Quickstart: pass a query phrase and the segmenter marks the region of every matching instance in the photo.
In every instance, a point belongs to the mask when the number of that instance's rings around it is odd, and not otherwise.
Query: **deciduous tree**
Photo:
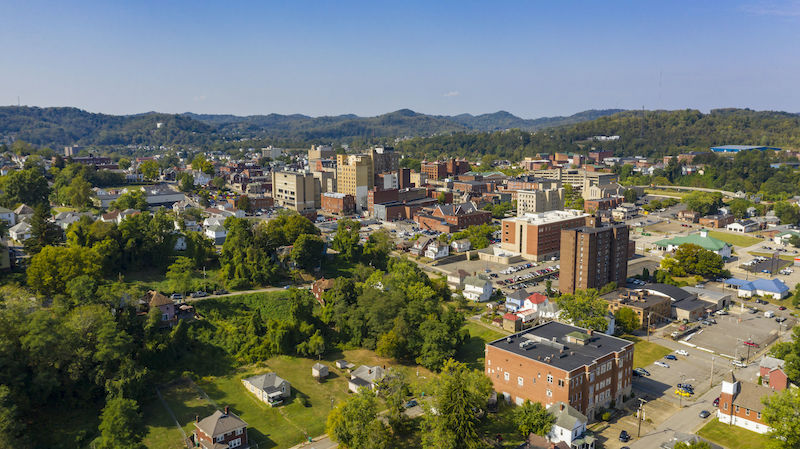
[[[99,441],[99,449],[144,449],[145,447],[141,442],[146,432],[137,402],[117,395],[109,398],[102,412],[99,428],[101,435]]]
[[[605,301],[599,298],[597,290],[594,289],[578,290],[573,294],[562,295],[555,300],[561,311],[561,317],[573,323],[574,325],[603,332],[607,329],[608,324],[605,318],[607,311],[607,306]]]
[[[771,439],[771,447],[778,449],[787,449],[800,447],[800,420],[797,419],[800,414],[800,389],[794,388],[789,388],[781,392],[766,396],[761,400],[765,405],[763,413],[764,421],[768,424],[771,429],[768,434]]]
[[[526,400],[523,404],[515,409],[513,413],[514,421],[518,429],[526,439],[532,433],[541,436],[547,435],[550,431],[555,420],[554,416],[549,413],[539,402],[533,402]]]

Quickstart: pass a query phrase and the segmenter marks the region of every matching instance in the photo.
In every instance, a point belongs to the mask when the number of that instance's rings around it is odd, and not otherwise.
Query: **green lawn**
[[[499,330],[495,331],[472,321],[467,321],[463,328],[469,331],[470,337],[459,350],[456,356],[457,360],[466,363],[470,368],[484,370],[485,343],[507,336],[509,333],[504,333]]]
[[[652,188],[648,189],[644,189],[645,194],[651,194],[655,196],[661,196],[677,198],[681,199],[689,194],[690,192],[676,190],[664,189],[657,189]]]
[[[657,360],[661,359],[666,355],[672,352],[669,348],[653,343],[632,335],[627,335],[623,337],[630,341],[634,342],[634,367],[645,367]]]
[[[700,436],[730,449],[743,449],[762,448],[767,447],[768,437],[742,428],[737,426],[732,426],[722,423],[717,419],[713,419],[701,428],[697,433]]]
[[[274,357],[258,365],[226,375],[205,377],[197,381],[197,386],[208,395],[211,401],[207,400],[186,381],[162,390],[165,399],[188,435],[192,430],[195,416],[206,417],[215,409],[227,406],[249,424],[249,441],[259,444],[259,448],[287,448],[302,442],[309,436],[315,437],[324,433],[325,423],[332,406],[348,396],[348,377],[346,371],[335,368],[333,361],[342,357],[357,365],[365,364],[391,367],[405,373],[414,391],[423,393],[433,374],[422,367],[398,365],[386,359],[377,357],[371,350],[352,350],[332,355],[322,362],[329,366],[332,375],[320,384],[311,377],[311,367],[317,360],[285,356]],[[243,387],[240,379],[269,371],[276,372],[292,384],[292,398],[281,406],[272,407],[259,401]],[[145,443],[149,449],[171,449],[179,446],[181,436],[174,423],[156,399],[144,407],[148,431]],[[309,408],[301,404],[299,397],[308,398]]]
[[[709,236],[713,237],[728,243],[735,246],[743,247],[747,247],[764,241],[763,239],[741,234],[735,234],[724,232],[719,231],[709,230]]]

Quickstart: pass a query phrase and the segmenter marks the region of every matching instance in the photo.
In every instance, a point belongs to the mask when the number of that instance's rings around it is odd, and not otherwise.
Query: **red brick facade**
[[[321,209],[329,213],[340,215],[350,215],[355,213],[356,208],[355,199],[352,195],[332,194],[325,193],[321,195]]]

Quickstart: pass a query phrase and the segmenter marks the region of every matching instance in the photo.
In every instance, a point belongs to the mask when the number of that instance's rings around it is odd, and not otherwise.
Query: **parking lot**
[[[741,268],[742,268],[753,273],[778,274],[785,267],[792,265],[792,262],[775,257],[769,258],[761,256],[755,256],[752,260],[741,263]]]
[[[452,263],[439,265],[435,268],[452,274],[461,268],[470,274],[475,273],[487,275],[491,278],[494,288],[500,289],[506,293],[522,288],[531,291],[545,291],[545,279],[551,279],[553,289],[557,289],[558,283],[558,273],[559,261],[538,262],[535,267],[532,262],[521,262],[510,265],[501,264],[479,260],[468,261],[463,260]],[[510,273],[509,268],[514,268],[517,270]]]

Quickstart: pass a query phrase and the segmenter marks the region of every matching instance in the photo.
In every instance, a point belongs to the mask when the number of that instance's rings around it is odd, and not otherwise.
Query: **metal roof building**
[[[737,153],[742,151],[755,150],[759,150],[763,151],[765,150],[782,151],[782,149],[777,147],[761,146],[735,145],[725,145],[721,146],[716,146],[710,148],[712,152],[723,153]]]

